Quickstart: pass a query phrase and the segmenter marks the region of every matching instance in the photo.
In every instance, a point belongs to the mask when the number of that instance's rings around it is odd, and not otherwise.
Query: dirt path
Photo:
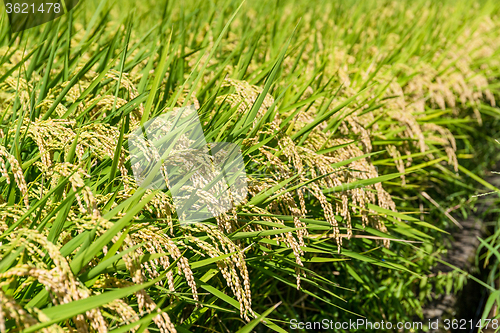
[[[483,196],[475,214],[470,216],[464,220],[458,220],[464,229],[455,228],[451,233],[452,246],[443,260],[471,274],[480,274],[475,266],[475,257],[477,249],[480,243],[477,237],[484,237],[486,233],[486,229],[483,219],[487,217],[485,213],[494,203],[494,196]],[[478,320],[481,315],[485,300],[487,296],[483,287],[474,281],[470,279],[463,290],[457,293],[451,293],[447,295],[442,295],[436,298],[423,309],[424,317],[426,321],[429,319],[433,320],[440,319],[441,322],[444,318],[455,319]],[[431,272],[435,274],[452,272],[452,268],[443,264],[438,264]],[[492,184],[498,187],[500,186],[500,176],[496,175],[491,175],[485,179]],[[455,332],[476,332],[476,330],[467,329]],[[447,332],[442,328],[438,330],[432,330],[428,332]]]

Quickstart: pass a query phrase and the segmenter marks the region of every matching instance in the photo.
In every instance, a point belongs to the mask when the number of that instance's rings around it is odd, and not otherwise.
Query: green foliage
[[[492,162],[490,141],[481,159],[473,154],[482,129],[499,124],[497,110],[500,41],[497,3],[484,1],[443,2],[351,1],[324,3],[305,1],[169,1],[113,2],[88,0],[61,18],[25,32],[11,33],[4,11],[0,19],[0,193],[0,327],[7,332],[64,331],[206,332],[289,331],[289,321],[346,321],[362,316],[374,321],[406,321],[418,315],[433,291],[441,294],[459,289],[464,284],[464,273],[431,274],[446,249],[447,231],[456,227],[448,212],[453,209],[466,216],[474,202],[465,199],[482,180],[468,160],[478,159],[476,168]],[[128,135],[151,118],[190,104],[197,106],[207,142],[233,142],[242,146],[250,190],[247,200],[230,212],[199,225],[180,227],[169,191],[141,189],[134,181],[128,154]]]

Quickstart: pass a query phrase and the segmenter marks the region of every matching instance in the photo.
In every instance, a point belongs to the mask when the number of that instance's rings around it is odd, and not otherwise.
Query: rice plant
[[[481,127],[498,123],[498,81],[500,64],[499,5],[492,1],[441,2],[379,0],[371,2],[250,1],[120,2],[88,0],[58,19],[27,30],[13,33],[4,10],[0,20],[0,142],[0,332],[249,332],[253,330],[288,332],[290,320],[320,321],[325,318],[337,321],[359,318],[393,321],[410,320],[434,294],[460,289],[467,276],[459,271],[432,277],[429,272],[446,249],[446,230],[459,227],[446,208],[468,214],[472,204],[455,193],[473,193],[478,176],[463,165],[474,158],[473,139]],[[196,109],[207,142],[229,142],[241,146],[249,192],[238,205],[201,223],[181,224],[171,190],[140,187],[133,175],[129,138],[148,121],[188,106]]]

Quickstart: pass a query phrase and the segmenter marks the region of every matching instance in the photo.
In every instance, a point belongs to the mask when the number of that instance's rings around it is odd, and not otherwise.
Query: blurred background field
[[[498,155],[500,48],[500,4],[494,1],[345,1],[333,3],[308,1],[87,1],[54,22],[13,34],[3,8],[0,21],[0,332],[289,332],[290,320],[343,322],[358,319],[397,322],[415,320],[425,321],[423,308],[445,294],[459,294],[466,282],[485,296],[469,313],[495,318],[499,301],[497,187],[484,179],[497,167]],[[250,193],[245,201],[234,209],[204,223],[181,227],[169,191],[142,190],[133,180],[128,149],[128,135],[154,117],[188,105],[196,106],[207,142],[232,142],[242,147]],[[439,272],[450,250],[460,246],[451,235],[462,234],[463,222],[472,216],[483,218],[483,238],[475,263]],[[487,197],[489,210],[477,209]]]

